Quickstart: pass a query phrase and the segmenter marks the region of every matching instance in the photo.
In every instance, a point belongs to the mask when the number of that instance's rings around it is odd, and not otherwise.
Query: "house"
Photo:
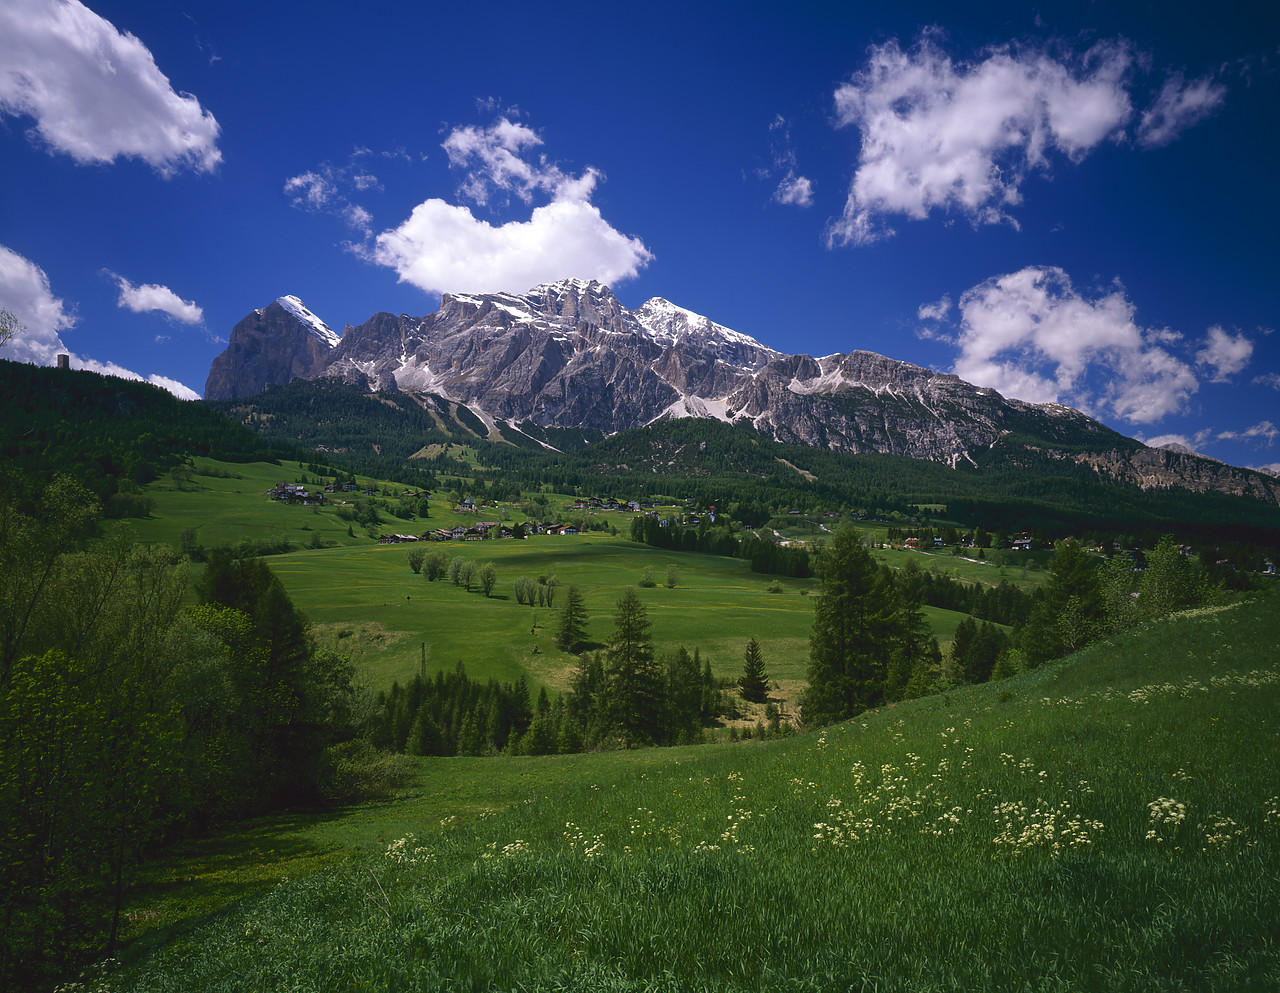
[[[305,486],[278,482],[267,494],[271,499],[290,503],[324,504],[326,500],[322,492],[310,493]]]

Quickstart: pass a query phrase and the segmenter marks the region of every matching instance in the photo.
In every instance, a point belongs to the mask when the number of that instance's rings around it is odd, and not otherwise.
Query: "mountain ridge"
[[[658,296],[629,311],[605,284],[592,280],[568,279],[533,287],[525,293],[445,293],[437,312],[419,317],[381,312],[329,339],[315,325],[329,329],[294,296],[245,316],[233,329],[227,350],[212,362],[206,399],[233,399],[255,395],[269,384],[336,376],[375,391],[431,394],[465,406],[488,426],[589,429],[607,435],[674,417],[709,417],[729,423],[744,423],[780,442],[855,454],[890,454],[956,465],[972,464],[1004,439],[1024,437],[1092,467],[1099,475],[1149,486],[1206,486],[1226,492],[1249,492],[1280,504],[1280,483],[1259,473],[1228,467],[1208,471],[1195,455],[1152,450],[1067,406],[1024,402],[947,374],[864,350],[820,356],[786,354]]]

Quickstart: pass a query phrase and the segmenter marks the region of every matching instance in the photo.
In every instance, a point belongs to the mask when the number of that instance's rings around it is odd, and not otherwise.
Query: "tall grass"
[[[495,814],[397,821],[379,850],[245,901],[173,945],[103,982],[118,990],[595,990],[1232,990],[1280,988],[1280,617],[1275,593],[1252,603],[1176,616],[1019,678],[882,710],[784,742],[665,750],[636,765],[606,755],[546,760],[545,769],[564,768]]]

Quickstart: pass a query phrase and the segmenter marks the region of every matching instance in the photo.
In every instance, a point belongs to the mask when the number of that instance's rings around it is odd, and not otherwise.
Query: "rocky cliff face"
[[[313,379],[325,374],[339,339],[326,325],[307,310],[297,298],[285,296],[246,316],[233,328],[227,349],[213,360],[204,391],[206,399],[225,399],[255,395],[271,384],[285,384],[295,378]]]
[[[1190,452],[1158,448],[1142,448],[1132,451],[1107,450],[1095,452],[1069,454],[1050,450],[1047,454],[1090,466],[1103,478],[1116,479],[1135,484],[1144,489],[1164,489],[1176,486],[1196,492],[1215,492],[1251,497],[1280,504],[1280,481],[1268,474],[1242,470]]]
[[[445,294],[438,312],[422,317],[378,313],[359,326],[347,326],[340,340],[295,298],[285,297],[245,318],[234,328],[228,349],[213,362],[205,393],[210,400],[255,395],[268,384],[337,375],[377,390],[432,394],[468,406],[481,420],[594,429],[608,433],[642,426],[665,417],[714,417],[731,423],[743,421],[781,441],[853,453],[893,454],[958,465],[1010,435],[1035,438],[1043,453],[1091,465],[1099,474],[1146,487],[1184,486],[1257,495],[1280,502],[1280,483],[1192,455],[1146,449],[1071,408],[1012,400],[949,375],[863,351],[821,357],[784,354],[658,297],[630,312],[604,284],[566,279],[519,294]]]

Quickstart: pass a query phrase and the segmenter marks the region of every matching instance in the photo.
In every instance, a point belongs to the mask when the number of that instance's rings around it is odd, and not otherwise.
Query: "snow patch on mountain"
[[[410,360],[394,371],[393,375],[397,388],[435,394],[452,401],[458,402],[459,398],[452,394],[447,385],[446,377],[437,373],[425,362]]]
[[[632,314],[651,339],[659,343],[673,344],[693,336],[721,341],[740,346],[767,351],[775,355],[779,354],[751,337],[717,324],[705,317],[674,304],[662,297],[654,297],[646,302]]]
[[[298,297],[290,295],[285,295],[278,298],[276,302],[294,317],[306,326],[314,336],[331,347],[336,347],[340,342],[340,337],[328,327],[328,325],[308,309]]]
[[[727,412],[729,405],[727,398],[707,399],[690,395],[680,397],[649,422],[653,423],[666,419],[699,418],[714,418],[727,423],[733,423]]]
[[[548,443],[529,434],[521,429],[518,424],[514,419],[508,418],[502,421],[509,429],[535,442],[543,448],[547,450],[558,454],[562,454],[561,450],[556,448]]]

